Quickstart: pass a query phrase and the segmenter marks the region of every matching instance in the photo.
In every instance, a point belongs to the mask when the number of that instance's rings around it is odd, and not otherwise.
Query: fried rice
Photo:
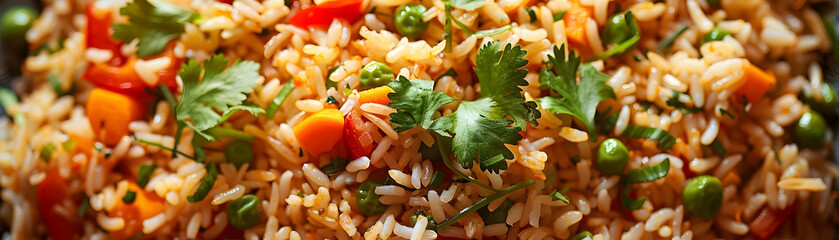
[[[436,239],[666,239],[834,239],[839,225],[834,187],[839,168],[832,160],[832,130],[813,147],[803,147],[796,137],[796,123],[813,108],[804,98],[823,99],[822,85],[833,72],[831,34],[819,12],[826,2],[800,0],[560,0],[538,1],[512,0],[459,1],[427,0],[171,0],[150,2],[161,16],[185,14],[178,24],[140,27],[142,17],[127,10],[145,0],[48,0],[26,36],[31,50],[23,65],[23,80],[13,87],[21,101],[3,104],[9,116],[0,119],[0,219],[8,227],[3,239]],[[712,176],[721,183],[721,207],[709,219],[693,211],[684,189],[699,176]],[[585,87],[592,71],[605,74],[600,84],[610,93],[586,106],[599,92],[569,92],[544,79],[569,72],[550,70],[575,59],[581,57],[580,77],[570,68],[569,90]],[[607,138],[619,138],[628,148],[628,160],[618,174],[606,174],[598,167],[599,147]],[[405,37],[395,22],[404,4],[422,4],[421,20],[429,25],[415,37]],[[499,105],[494,88],[516,80],[511,96],[531,113],[522,122],[515,112],[492,117]],[[452,100],[424,110],[436,125],[456,118],[453,128],[436,128],[429,122],[405,127],[403,116],[431,102],[420,95]],[[637,42],[614,54],[621,44],[605,33],[616,15],[628,13],[629,29]],[[372,61],[388,67],[393,73],[378,100],[364,82]],[[479,103],[492,100],[495,105],[477,116],[475,123],[501,123],[490,127],[456,122]],[[212,81],[218,82],[205,92],[237,90],[234,95],[215,95],[201,103],[192,94]],[[632,184],[630,175],[664,165],[663,176]],[[573,93],[579,96],[576,110],[557,111],[548,106],[548,98],[569,102]],[[490,83],[510,57],[526,61],[509,69],[521,72]],[[489,68],[481,64],[493,45],[499,56]],[[101,78],[91,73],[98,65],[118,69]],[[202,129],[201,116],[228,114]],[[702,38],[719,29],[728,34],[708,42]],[[60,46],[56,51],[34,51],[36,45]],[[489,151],[502,160],[483,165]],[[630,136],[634,130],[655,132],[659,135]],[[146,50],[155,40],[159,46],[151,55]],[[248,111],[226,111],[235,104]]]

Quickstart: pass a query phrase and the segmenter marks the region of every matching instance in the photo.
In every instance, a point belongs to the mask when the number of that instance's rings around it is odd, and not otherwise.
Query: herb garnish
[[[665,54],[666,56],[670,49],[676,38],[682,34],[686,31],[688,27],[686,25],[682,25],[678,30],[663,41],[658,45],[656,49],[658,51],[662,51],[663,49],[664,56]]]
[[[165,48],[169,41],[178,37],[185,32],[185,23],[191,22],[199,18],[199,15],[181,8],[175,5],[162,1],[155,1],[153,5],[147,0],[135,0],[120,9],[120,14],[128,17],[130,24],[113,24],[113,30],[112,37],[123,42],[128,43],[135,39],[139,39],[137,46],[137,57],[143,57],[158,55]]]
[[[330,176],[345,170],[349,162],[346,158],[336,157],[335,157],[330,160],[330,163],[326,164],[319,169],[324,173]]]
[[[45,162],[49,162],[49,161],[51,158],[53,153],[56,149],[55,145],[51,143],[48,143],[44,146],[43,146],[40,152],[39,157]]]
[[[136,196],[136,192],[129,190],[129,192],[128,190],[124,196],[123,195],[122,201],[127,204],[132,204],[135,200]]]
[[[209,192],[212,188],[216,180],[218,173],[217,166],[213,163],[207,163],[205,166],[207,173],[204,177],[200,183],[199,187],[193,195],[187,197],[188,202],[198,202],[203,200],[207,196]]]
[[[639,199],[637,200],[630,197],[629,194],[631,191],[631,185],[638,183],[651,182],[664,177],[668,174],[670,166],[670,162],[669,158],[667,158],[657,165],[639,168],[630,170],[626,175],[622,177],[620,181],[621,191],[621,198],[623,207],[629,210],[635,210],[640,208],[646,200],[646,198]]]
[[[154,164],[148,165],[141,165],[138,171],[137,177],[136,180],[137,185],[141,188],[145,188],[149,181],[152,173],[158,166],[159,165],[152,163]]]
[[[272,118],[280,106],[288,96],[294,88],[293,81],[289,81],[285,84],[284,84],[279,92],[272,101],[270,105],[267,107],[266,111],[266,115],[269,119]]]
[[[683,102],[679,100],[679,96],[683,93],[673,90],[673,96],[667,99],[666,102],[667,105],[677,109],[681,111],[686,114],[688,113],[692,113],[703,112],[705,108],[694,106],[688,106]]]
[[[591,141],[596,141],[596,128],[594,119],[598,104],[603,100],[616,98],[615,94],[610,86],[604,84],[610,77],[600,72],[588,64],[580,65],[581,58],[576,55],[575,51],[571,50],[567,59],[565,57],[565,45],[559,48],[554,47],[554,55],[548,55],[548,64],[553,68],[542,68],[539,79],[540,83],[549,87],[561,95],[559,97],[547,96],[538,100],[541,104],[542,108],[556,114],[568,114],[580,120],[586,128]],[[580,73],[580,82],[576,83],[578,69]]]
[[[462,210],[457,214],[451,218],[439,223],[438,224],[436,230],[439,230],[447,227],[453,224],[464,217],[486,206],[490,203],[506,195],[515,191],[526,187],[534,184],[536,180],[526,180],[528,181],[521,182],[506,188],[478,201],[472,205]]]

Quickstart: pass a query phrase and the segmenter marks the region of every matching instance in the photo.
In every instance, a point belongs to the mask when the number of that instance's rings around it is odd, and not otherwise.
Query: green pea
[[[708,42],[715,41],[722,41],[725,37],[726,36],[730,35],[730,33],[722,29],[718,28],[714,28],[712,31],[704,35],[701,41],[701,44],[704,44]]]
[[[593,239],[593,235],[591,232],[587,231],[582,231],[569,238],[569,240],[578,240]]]
[[[429,22],[422,21],[422,16],[426,9],[427,8],[420,4],[407,4],[399,7],[394,16],[394,24],[398,32],[402,35],[409,38],[414,38],[419,36],[428,28]]]
[[[0,23],[0,38],[2,38],[3,46],[10,49],[17,48],[26,48],[25,34],[32,25],[37,16],[36,12],[31,8],[24,6],[17,6],[9,9],[2,15],[2,19]]]
[[[384,212],[388,207],[379,201],[379,195],[375,194],[375,188],[382,185],[384,182],[377,180],[367,180],[359,186],[356,192],[356,201],[362,213],[368,216],[378,215]]]
[[[712,176],[704,175],[692,179],[685,187],[683,193],[683,203],[686,209],[692,214],[701,218],[710,219],[716,216],[721,206],[723,198],[723,188],[719,179]]]
[[[228,163],[233,163],[238,169],[243,164],[252,162],[254,158],[254,154],[251,147],[251,143],[249,141],[239,140],[229,142],[225,148],[225,156]]]
[[[249,194],[228,203],[226,211],[229,223],[235,228],[243,230],[255,226],[260,220],[262,216],[262,212],[260,211],[259,206],[261,201],[260,198],[254,195]]]
[[[632,37],[633,35],[632,29],[639,29],[637,21],[633,18],[631,22],[627,23],[627,12],[621,12],[611,16],[603,30],[603,38],[606,44],[611,44],[620,43]]]
[[[804,102],[808,104],[813,109],[817,111],[825,116],[835,116],[837,112],[837,105],[839,102],[836,91],[830,84],[824,82],[821,84],[820,91],[822,96],[822,100],[818,101],[811,97],[807,97],[803,98]]]
[[[359,76],[359,79],[361,87],[364,90],[381,86],[387,85],[390,81],[394,79],[394,75],[390,67],[380,62],[373,61],[364,66]]]
[[[602,142],[598,150],[598,154],[596,160],[598,170],[607,175],[612,175],[619,174],[626,168],[629,157],[629,153],[627,148],[619,139],[611,138]]]
[[[823,117],[817,112],[812,110],[803,114],[796,124],[795,126],[794,139],[798,146],[806,148],[814,149],[823,147],[826,138],[827,126]]]

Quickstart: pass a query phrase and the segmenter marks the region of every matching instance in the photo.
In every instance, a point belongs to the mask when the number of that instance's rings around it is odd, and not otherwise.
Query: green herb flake
[[[717,155],[718,157],[723,158],[726,156],[727,152],[726,150],[719,140],[720,139],[716,139],[709,145],[712,149]]]
[[[561,193],[556,190],[554,190],[550,195],[552,200],[555,201],[561,201],[565,203],[569,203],[569,200]]]
[[[90,201],[89,197],[85,196],[78,210],[76,215],[78,219],[83,219],[86,213],[90,206]]]
[[[435,81],[435,82],[441,79],[442,77],[447,76],[451,76],[453,78],[458,76],[457,70],[456,72],[453,68],[451,68],[449,69],[441,75],[436,78]]]
[[[320,170],[324,173],[330,176],[345,170],[349,162],[346,158],[336,157],[335,157],[331,159],[329,163],[321,167]]]
[[[440,188],[441,185],[446,175],[445,173],[439,170],[435,170],[430,183],[429,186],[436,189],[436,188]]]
[[[567,11],[562,11],[560,12],[559,12],[553,15],[553,18],[554,22],[561,20],[565,15],[566,15]]]
[[[276,112],[294,88],[293,81],[289,80],[286,84],[284,84],[278,94],[274,98],[267,108],[266,111],[266,116],[272,119]]]
[[[500,198],[520,189],[527,187],[534,184],[536,180],[527,180],[508,187],[489,196],[481,199],[472,205],[468,207],[463,209],[454,216],[442,222],[438,223],[436,230],[439,230],[450,226],[461,219],[474,212],[488,205],[492,202]],[[496,210],[496,211],[492,213],[499,212],[503,212],[506,216],[507,211],[500,211]],[[484,219],[485,223],[492,222],[494,221],[487,221],[487,219]]]
[[[772,148],[773,154],[777,163],[780,165],[782,165],[782,162],[779,156],[779,153],[777,149],[773,146]]]
[[[686,31],[688,27],[686,25],[682,25],[679,29],[659,44],[656,49],[658,51],[663,51],[664,55],[667,55],[675,40],[675,39]]]
[[[127,204],[131,204],[135,201],[136,195],[137,194],[133,191],[130,190],[126,192],[126,193],[122,199],[123,202]]]
[[[153,5],[147,0],[135,0],[120,9],[120,14],[129,18],[129,24],[113,24],[113,30],[112,37],[125,43],[131,42],[135,39],[139,39],[137,46],[137,57],[144,57],[153,56],[162,52],[170,40],[178,38],[181,34],[185,32],[185,23],[192,22],[200,17],[199,15],[181,8],[175,5],[161,1],[155,1]]]
[[[726,116],[733,120],[735,119],[734,115],[728,111],[724,109],[721,108],[719,109],[720,115]]]
[[[159,165],[152,163],[154,164],[148,165],[141,165],[139,168],[136,180],[137,185],[141,188],[145,188],[149,181],[153,172],[158,166]]]
[[[48,163],[52,156],[52,155],[56,149],[55,145],[51,143],[48,143],[44,146],[43,146],[41,150],[39,155],[40,157],[43,161]]]
[[[679,100],[679,96],[682,94],[677,91],[673,90],[673,96],[667,99],[666,102],[667,105],[677,109],[681,111],[686,114],[689,113],[694,113],[703,112],[705,108],[694,106],[688,106],[683,102]]]
[[[75,140],[73,139],[69,139],[63,143],[62,144],[62,148],[66,151],[68,152],[73,150],[76,148],[77,144]]]
[[[200,183],[199,187],[193,195],[187,197],[187,200],[192,203],[201,201],[207,196],[209,192],[212,188],[216,180],[218,173],[217,166],[213,163],[208,163],[204,166],[207,170],[207,174],[204,177]]]
[[[656,128],[640,126],[629,124],[624,131],[620,134],[622,137],[641,138],[645,138],[656,141],[658,142],[657,147],[662,150],[667,150],[671,149],[673,145],[677,141],[675,137],[665,130]]]
[[[527,8],[525,9],[528,14],[529,18],[530,18],[529,23],[533,23],[538,20],[535,11],[531,8]]]
[[[326,101],[325,102],[326,104],[330,104],[338,106],[339,105],[337,100],[332,96],[328,96]]]

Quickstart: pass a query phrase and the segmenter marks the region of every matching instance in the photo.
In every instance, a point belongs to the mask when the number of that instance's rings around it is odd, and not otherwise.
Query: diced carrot
[[[390,93],[394,92],[390,87],[386,86],[382,86],[370,89],[359,92],[359,104],[370,103],[376,103],[380,104],[385,105],[391,102],[387,95]]]
[[[293,130],[296,138],[303,149],[316,156],[322,153],[330,151],[333,147],[340,139],[343,133],[344,119],[341,110],[327,108],[310,116],[295,126]]]
[[[744,97],[751,103],[757,103],[771,87],[776,84],[776,77],[772,73],[764,71],[750,63],[749,63],[744,66],[745,76],[745,83],[735,91],[735,95],[738,101]]]
[[[73,149],[67,149],[65,150],[70,151],[73,153],[80,152],[86,155],[90,156],[91,152],[95,147],[95,142],[91,139],[80,136],[77,134],[72,133],[68,135],[70,139],[72,139],[75,143],[75,148]]]
[[[565,22],[565,31],[568,41],[573,45],[582,48],[588,48],[589,45],[587,40],[586,31],[586,24],[589,18],[592,14],[592,8],[581,5],[578,1],[575,0],[570,2],[572,6],[567,11],[563,18]]]
[[[98,140],[107,145],[114,146],[121,138],[129,133],[128,126],[130,122],[141,118],[144,114],[145,107],[139,100],[125,95],[100,88],[96,88],[91,91],[86,104],[86,111],[93,131]]]
[[[38,206],[44,226],[47,228],[47,232],[52,239],[60,240],[67,239],[75,239],[80,233],[81,227],[76,223],[55,212],[53,207],[60,204],[68,198],[70,194],[66,183],[57,170],[48,171],[45,178],[38,186],[37,195],[37,200]]]
[[[113,211],[108,212],[110,217],[119,217],[123,219],[125,223],[125,227],[121,230],[115,231],[109,234],[110,239],[127,239],[141,232],[143,225],[143,220],[153,217],[165,211],[165,205],[164,200],[153,193],[145,191],[133,182],[129,182],[128,190],[135,192],[135,199],[133,203],[129,204],[125,203],[121,199],[117,201]]]

